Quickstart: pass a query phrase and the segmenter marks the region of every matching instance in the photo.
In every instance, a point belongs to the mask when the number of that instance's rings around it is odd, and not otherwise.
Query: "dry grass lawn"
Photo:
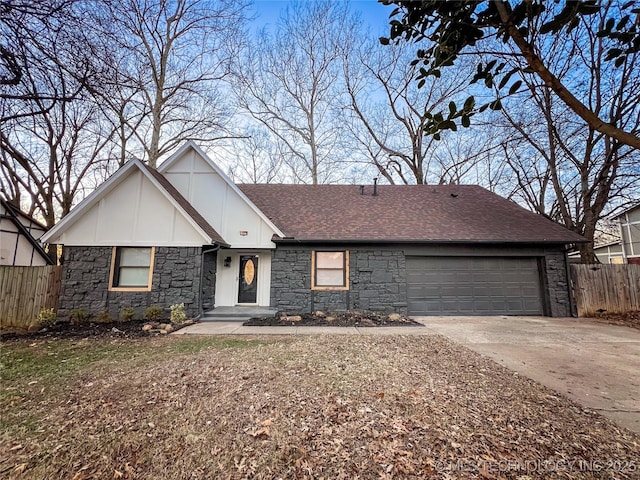
[[[212,337],[173,336],[130,340],[120,339],[9,341],[2,345],[0,477],[27,479],[259,479],[514,478],[640,478],[640,437],[551,391],[441,337],[360,336]]]

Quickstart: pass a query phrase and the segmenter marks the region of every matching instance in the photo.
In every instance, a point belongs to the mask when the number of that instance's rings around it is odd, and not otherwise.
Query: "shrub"
[[[114,321],[113,317],[111,317],[108,311],[102,311],[102,312],[95,316],[94,320],[98,323],[113,323]]]
[[[171,323],[176,324],[180,324],[186,320],[186,314],[184,310],[184,303],[169,306],[171,311],[170,318]]]
[[[37,319],[39,327],[49,327],[55,324],[57,319],[57,316],[53,308],[49,308],[47,309],[42,309],[39,313]]]
[[[120,312],[120,320],[124,322],[128,322],[133,320],[136,313],[135,309],[131,307],[124,307]]]
[[[163,316],[164,310],[160,307],[155,306],[153,307],[149,307],[145,310],[143,318],[146,320],[151,321],[159,321]]]
[[[89,319],[89,311],[82,309],[73,310],[69,313],[69,317],[71,324],[78,324],[87,323]]]

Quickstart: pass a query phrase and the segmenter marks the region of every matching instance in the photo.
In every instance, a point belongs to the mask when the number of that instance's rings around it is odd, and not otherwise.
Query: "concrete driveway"
[[[585,407],[595,410],[608,417],[619,425],[640,433],[640,331],[632,328],[608,325],[591,319],[532,317],[413,317],[433,331],[449,338],[493,359],[509,368],[565,395]]]

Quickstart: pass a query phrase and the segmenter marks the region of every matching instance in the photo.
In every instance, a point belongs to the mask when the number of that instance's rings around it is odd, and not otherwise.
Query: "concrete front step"
[[[266,307],[239,307],[218,307],[212,310],[206,311],[201,319],[203,321],[235,321],[242,322],[257,317],[267,317],[275,315],[278,310]]]

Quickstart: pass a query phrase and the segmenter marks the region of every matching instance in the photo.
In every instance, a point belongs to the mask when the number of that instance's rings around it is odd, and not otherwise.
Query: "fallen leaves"
[[[616,427],[608,420],[472,352],[438,337],[270,337],[270,342],[232,348],[211,349],[197,354],[175,355],[148,363],[139,362],[148,343],[141,344],[137,357],[83,371],[38,403],[7,406],[6,423],[11,426],[0,436],[0,472],[4,464],[15,478],[88,478],[140,479],[247,478],[404,479],[585,478],[581,471],[499,471],[495,466],[532,460],[557,461],[611,459],[630,460],[640,457],[639,437]],[[634,471],[602,472],[599,478],[633,478]],[[29,421],[37,422],[38,430],[25,428]]]

